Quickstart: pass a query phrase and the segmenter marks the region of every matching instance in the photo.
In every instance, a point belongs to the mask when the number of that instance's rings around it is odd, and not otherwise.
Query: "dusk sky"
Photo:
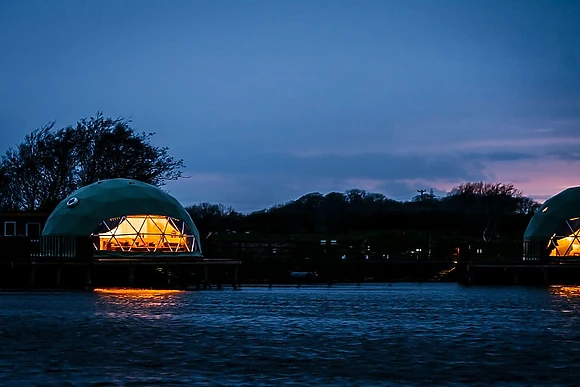
[[[411,199],[421,187],[443,194],[453,186],[468,181],[510,182],[540,201],[570,186],[580,185],[580,1],[457,1],[447,0],[205,1],[91,0],[63,1],[0,0],[0,153],[18,144],[27,133],[55,119],[58,127],[67,126],[100,110],[107,116],[131,118],[137,131],[156,132],[153,143],[169,146],[171,155],[184,159],[186,178],[165,187],[185,205],[201,202],[223,203],[245,212],[292,200],[306,193],[338,191],[359,187],[401,200]]]

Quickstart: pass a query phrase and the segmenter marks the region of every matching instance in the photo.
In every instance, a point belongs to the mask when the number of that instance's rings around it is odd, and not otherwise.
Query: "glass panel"
[[[92,234],[95,250],[123,252],[192,252],[195,238],[190,228],[181,220],[165,216],[153,215],[130,215],[122,217],[106,220],[100,223]]]
[[[4,224],[4,236],[15,236],[16,234],[16,223],[13,221],[6,221]]]
[[[580,257],[580,218],[574,218],[568,220],[562,225],[558,229],[549,242],[548,249],[550,249],[550,256],[571,256]]]

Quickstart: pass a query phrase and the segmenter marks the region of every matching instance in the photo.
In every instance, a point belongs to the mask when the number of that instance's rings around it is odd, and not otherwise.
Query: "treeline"
[[[459,239],[475,238],[484,240],[521,238],[526,226],[539,204],[521,192],[511,184],[499,183],[472,182],[456,186],[445,196],[441,197],[425,192],[409,201],[399,201],[387,198],[383,194],[354,189],[342,193],[332,192],[324,195],[320,193],[309,193],[293,201],[249,214],[238,213],[232,208],[217,204],[203,203],[186,208],[200,230],[207,233],[252,234],[271,235],[275,234],[292,235],[308,234],[325,235],[359,235],[363,237],[369,233],[392,230],[430,231]]]
[[[354,189],[344,192],[310,193],[290,202],[248,214],[242,214],[220,204],[203,203],[186,208],[206,240],[208,235],[260,235],[270,239],[273,235],[291,236],[346,235],[365,237],[369,234],[392,230],[391,236],[402,239],[404,230],[423,232],[428,230],[430,239],[437,232],[444,238],[466,239],[479,238],[484,240],[520,238],[531,216],[539,205],[511,184],[499,183],[470,182],[454,187],[447,195],[439,197],[424,190],[410,201],[399,201],[388,198],[383,194]],[[152,133],[141,133],[132,128],[129,120],[121,118],[107,118],[100,111],[95,116],[81,119],[74,125],[56,129],[52,122],[28,134],[18,146],[10,148],[0,160],[0,211],[52,211],[59,202],[77,189],[102,179],[129,178],[160,186],[166,181],[181,177],[184,161],[170,156],[168,147],[151,145]]]

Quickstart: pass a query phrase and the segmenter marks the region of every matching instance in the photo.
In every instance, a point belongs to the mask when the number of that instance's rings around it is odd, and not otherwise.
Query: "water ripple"
[[[407,386],[411,385],[480,386],[576,385],[580,367],[580,290],[576,288],[461,287],[454,284],[400,284],[392,286],[375,286],[319,288],[246,288],[240,291],[176,292],[110,290],[96,293],[0,293],[0,385],[104,386],[183,385],[240,386]]]

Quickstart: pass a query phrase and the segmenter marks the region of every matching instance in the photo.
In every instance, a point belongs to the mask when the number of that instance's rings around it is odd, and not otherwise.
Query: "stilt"
[[[188,270],[184,266],[180,266],[179,269],[179,287],[183,290],[184,290],[188,289],[189,284],[189,280],[190,274]]]
[[[167,264],[165,267],[165,270],[166,284],[168,287],[171,286],[171,281],[169,267]]]
[[[32,266],[30,267],[29,282],[30,285],[34,285],[35,283],[35,268],[36,267]]]
[[[87,286],[91,286],[92,284],[91,269],[91,265],[87,266],[86,275],[86,284]]]
[[[58,266],[56,272],[56,285],[60,285],[61,283],[61,268],[62,267]]]
[[[238,281],[238,269],[237,265],[234,266],[233,279],[233,289],[236,290],[239,288]]]
[[[195,270],[193,276],[195,278],[193,278],[195,285],[195,287],[197,291],[201,290],[202,285],[201,282],[201,277],[199,271],[200,270]]]
[[[474,281],[475,280],[473,270],[470,270],[470,266],[468,264],[466,267],[466,283],[469,285],[471,285]]]
[[[216,286],[217,290],[222,290],[222,281],[223,271],[218,269],[217,272]]]
[[[134,265],[130,265],[129,268],[129,285],[130,287],[134,287],[135,283],[134,278],[135,277],[134,272]]]
[[[545,267],[542,269],[543,273],[543,280],[544,284],[548,284],[548,269],[547,271]]]
[[[206,263],[203,267],[204,271],[203,288],[205,290],[209,289],[208,288],[208,268]]]

